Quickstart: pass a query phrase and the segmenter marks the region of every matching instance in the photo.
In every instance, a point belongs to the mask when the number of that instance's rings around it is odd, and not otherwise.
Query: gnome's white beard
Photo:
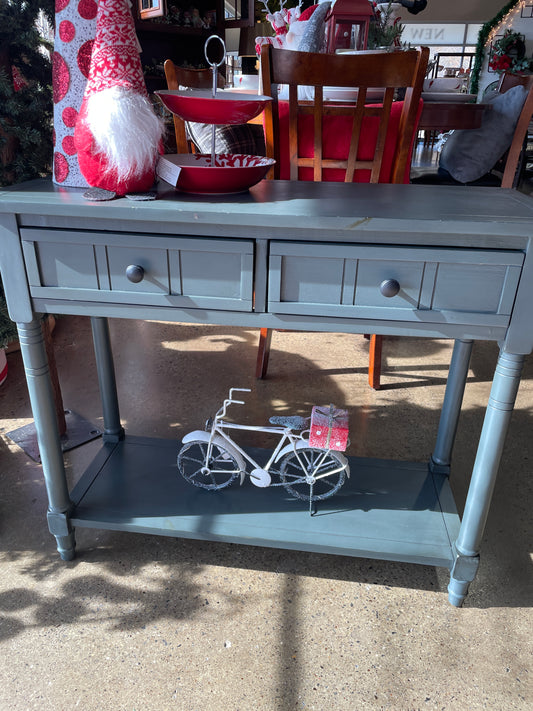
[[[87,104],[87,124],[94,138],[98,151],[105,155],[110,171],[115,171],[123,179],[140,176],[144,171],[154,166],[159,152],[160,142],[164,132],[164,122],[155,115],[151,103],[147,97],[119,86],[115,86],[90,95]]]

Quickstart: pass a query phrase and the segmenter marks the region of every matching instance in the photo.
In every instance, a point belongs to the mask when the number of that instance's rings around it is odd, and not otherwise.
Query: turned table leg
[[[35,317],[30,323],[17,323],[22,358],[24,365],[30,400],[34,417],[35,427],[49,503],[47,517],[50,532],[55,536],[59,553],[63,560],[71,560],[74,556],[75,543],[74,531],[69,519],[72,507],[67,484],[57,419],[53,387],[51,381],[40,317]]]
[[[450,602],[457,607],[461,605],[467,593],[470,582],[474,579],[478,567],[480,546],[495,484],[508,426],[517,394],[524,356],[500,352],[496,368],[472,474],[459,533],[454,546],[454,557],[448,589]]]

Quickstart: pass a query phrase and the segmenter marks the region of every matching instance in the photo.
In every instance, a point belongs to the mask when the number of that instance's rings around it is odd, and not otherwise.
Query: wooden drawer
[[[254,241],[223,239],[171,237],[167,238],[150,235],[38,229],[21,228],[21,236],[31,294],[35,298],[46,298],[176,307],[248,311],[252,311]],[[139,267],[133,274],[127,275],[128,267]]]
[[[277,242],[270,244],[268,309],[275,313],[373,319],[504,326],[509,322],[523,262],[523,253],[518,251],[451,249],[437,249]],[[388,291],[385,282],[392,282]]]

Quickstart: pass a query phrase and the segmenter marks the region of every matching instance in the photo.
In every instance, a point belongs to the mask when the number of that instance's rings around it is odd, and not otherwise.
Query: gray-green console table
[[[451,572],[449,596],[453,605],[461,605],[477,569],[480,544],[525,354],[533,348],[533,200],[512,190],[440,186],[323,184],[264,181],[244,194],[221,197],[186,196],[161,186],[157,201],[137,202],[124,198],[108,202],[86,202],[82,190],[56,188],[47,181],[36,181],[0,191],[0,267],[11,317],[17,323],[49,501],[48,522],[63,560],[73,558],[75,526],[142,532],[448,566]],[[310,517],[306,508],[280,495],[280,489],[233,488],[230,495],[214,495],[187,484],[176,471],[178,442],[126,436],[121,424],[107,319],[112,317],[259,327],[452,338],[456,340],[432,459],[428,464],[357,459],[341,496],[321,502],[320,515]],[[71,492],[68,488],[40,322],[41,313],[73,314],[91,317],[104,422],[103,447]],[[477,339],[497,341],[501,347],[462,520],[457,514],[448,480],[453,443],[458,422],[472,344]]]

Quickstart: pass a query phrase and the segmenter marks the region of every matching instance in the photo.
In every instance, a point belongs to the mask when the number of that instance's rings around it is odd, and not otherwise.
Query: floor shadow
[[[158,628],[157,642],[179,657],[184,624],[221,630],[241,619],[245,605],[259,614],[271,611],[277,624],[268,631],[280,648],[272,669],[273,689],[269,704],[274,711],[296,708],[300,701],[306,654],[299,631],[303,616],[315,614],[303,598],[311,579],[328,582],[331,615],[335,615],[335,583],[353,583],[355,597],[361,585],[381,589],[384,596],[393,590],[429,594],[445,606],[448,574],[445,569],[399,562],[235,544],[172,538],[96,529],[77,529],[78,558],[70,563],[60,562],[46,524],[46,496],[41,467],[0,437],[0,571],[17,571],[16,584],[7,576],[0,597],[0,639],[13,643],[29,629],[40,635],[49,628],[63,627],[66,635],[83,630],[119,631],[131,635]],[[265,424],[272,413],[308,415],[313,404],[333,403],[350,411],[350,456],[426,461],[432,452],[450,349],[449,343],[385,339],[385,377],[421,378],[417,387],[395,387],[376,392],[366,386],[367,351],[364,339],[333,335],[319,341],[326,354],[317,352],[318,339],[312,333],[303,343],[279,333],[281,348],[274,351],[268,379],[258,382],[253,378],[258,334],[253,330],[120,321],[111,324],[122,417],[129,433],[175,440],[177,453],[182,433],[201,427],[232,386],[251,387],[246,406],[235,410],[240,421]],[[465,603],[465,608],[525,608],[531,605],[532,564],[530,556],[532,491],[530,474],[533,451],[531,410],[528,399],[520,402],[514,412],[481,551],[481,566]],[[57,357],[64,402],[93,422],[101,422],[101,409],[89,328],[84,319],[60,318],[56,329]],[[460,510],[464,504],[497,350],[493,344],[475,344],[467,390],[476,393],[465,401],[454,451],[451,485]],[[10,355],[10,375],[0,394],[4,423],[31,416],[23,371],[17,354]],[[378,620],[388,606],[379,596],[365,614],[376,617],[372,639],[383,642],[394,665],[394,649],[389,643],[390,623]],[[92,443],[66,454],[70,481],[79,476],[79,464],[86,465],[101,445]],[[244,590],[238,586],[239,571],[252,571],[257,584]],[[246,443],[252,447],[270,446],[259,434]],[[526,361],[524,387],[533,375],[533,364]],[[236,585],[223,584],[215,571],[236,580]],[[316,624],[338,624],[322,615]],[[357,619],[353,619],[353,643],[357,644]],[[261,575],[269,573],[269,587],[262,586]]]
[[[407,344],[408,338],[385,344],[391,356],[406,343],[413,358],[432,360],[432,373],[421,398],[413,398],[408,388],[382,393],[372,391],[345,366],[335,367],[336,350],[327,353],[330,371],[310,347],[301,352],[276,351],[267,381],[256,382],[253,376],[258,333],[245,329],[118,321],[112,323],[117,381],[124,420],[130,432],[177,439],[182,432],[201,427],[233,385],[253,389],[238,417],[246,423],[265,423],[271,413],[308,415],[313,404],[333,403],[350,411],[351,455],[428,461],[438,423],[443,373],[449,358],[449,345],[441,342]],[[91,619],[94,604],[117,604],[117,610],[104,617],[106,623],[130,630],[161,616],[161,608],[176,618],[192,618],[208,605],[192,573],[212,565],[278,573],[287,577],[286,598],[297,599],[298,577],[303,576],[445,593],[436,568],[404,563],[201,541],[168,539],[145,535],[86,529],[78,531],[79,559],[120,578],[122,582],[97,574],[73,578],[51,598],[17,586],[0,594],[0,609],[8,619],[2,633],[8,638],[19,633],[21,621],[10,613],[23,609],[34,609],[35,626]],[[524,402],[514,412],[482,548],[480,572],[466,601],[466,607],[524,607],[531,604],[530,515],[532,497],[530,473],[533,448],[531,437],[532,412]],[[66,565],[76,570],[79,560],[68,564],[59,561],[45,523],[46,497],[40,466],[0,439],[0,551],[4,562],[18,565],[33,582],[48,580]],[[89,327],[84,318],[60,317],[56,331],[58,364],[64,401],[93,422],[99,419],[101,411]],[[454,454],[451,483],[459,509],[463,507],[485,406],[470,400],[462,414]],[[0,392],[4,422],[31,416],[19,353],[9,356],[10,377]],[[490,382],[497,353],[495,344],[475,344],[468,388]],[[131,584],[139,570],[156,556],[165,570],[155,590],[138,590]],[[280,673],[298,669],[290,651],[291,608],[287,608],[287,657],[280,661]],[[228,615],[238,614],[238,603],[226,598],[217,605]],[[349,361],[365,357],[364,339],[360,339]],[[524,383],[533,376],[533,363],[526,361]],[[266,445],[259,435],[248,444],[260,447]],[[68,454],[67,463],[83,456],[83,452]],[[333,334],[327,347],[341,343]]]

